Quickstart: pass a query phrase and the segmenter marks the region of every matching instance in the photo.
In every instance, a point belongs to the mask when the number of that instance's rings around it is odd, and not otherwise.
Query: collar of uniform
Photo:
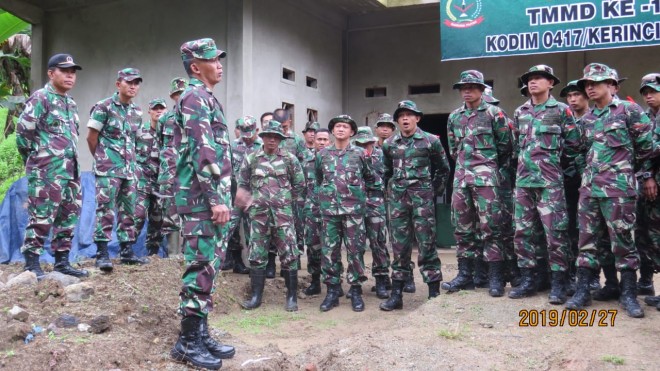
[[[201,86],[205,88],[205,90],[212,94],[212,91],[200,80],[196,78],[192,77],[191,79],[190,77],[189,85],[191,85],[197,87]]]
[[[410,138],[417,139],[423,139],[423,135],[420,128],[418,127],[417,127],[415,132],[411,137],[407,137],[406,139]],[[395,141],[401,142],[404,138],[401,132],[398,132],[396,135]]]
[[[555,99],[553,95],[550,95],[548,100],[545,102],[545,106],[548,107],[555,107],[558,105],[558,101]]]
[[[66,94],[62,95],[63,94],[58,93],[54,88],[50,82],[49,82],[43,87],[50,93],[52,93],[61,96],[65,97],[69,95]]]
[[[483,99],[482,98],[479,106],[478,106],[476,110],[481,111],[482,111],[487,109],[489,104]],[[468,110],[467,106],[466,106],[465,102],[464,102],[461,109],[461,113],[463,113]]]
[[[115,92],[112,97],[112,100],[115,105],[120,106],[131,107],[131,109],[134,105],[134,103],[132,102],[128,104],[125,105],[121,103],[120,99],[119,101],[119,96],[118,92]]]
[[[277,148],[276,152],[272,155],[267,154],[264,149],[263,147],[254,155],[257,157],[264,157],[269,156],[278,155],[281,153],[281,149],[279,148]]]

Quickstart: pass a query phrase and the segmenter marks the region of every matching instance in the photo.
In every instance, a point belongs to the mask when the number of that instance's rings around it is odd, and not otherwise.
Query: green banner
[[[588,50],[660,45],[660,0],[604,0],[600,1],[538,0],[442,0],[440,6],[441,60],[448,60]]]

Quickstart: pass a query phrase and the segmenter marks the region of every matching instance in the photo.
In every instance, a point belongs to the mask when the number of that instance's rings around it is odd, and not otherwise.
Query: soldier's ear
[[[200,70],[195,61],[193,59],[193,61],[190,65],[190,70],[195,74],[199,74],[200,72]]]

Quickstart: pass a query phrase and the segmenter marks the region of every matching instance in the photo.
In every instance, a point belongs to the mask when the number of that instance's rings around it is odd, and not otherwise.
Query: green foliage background
[[[0,106],[0,203],[3,201],[8,190],[13,183],[25,175],[24,167],[22,159],[17,149],[16,140],[16,134],[12,133],[5,138],[4,134],[7,120],[8,109]]]

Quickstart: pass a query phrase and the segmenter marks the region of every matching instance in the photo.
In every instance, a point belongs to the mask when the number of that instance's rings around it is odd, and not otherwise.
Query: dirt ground
[[[237,303],[245,298],[249,289],[249,276],[223,272],[218,278],[215,308],[209,319],[214,335],[222,341],[236,346],[237,352],[233,359],[224,361],[223,369],[278,370],[303,370],[311,364],[319,370],[472,370],[476,369],[585,370],[657,370],[660,363],[660,311],[644,305],[646,317],[638,320],[627,317],[616,302],[605,303],[595,302],[589,310],[619,310],[615,318],[608,314],[605,327],[598,327],[598,314],[592,327],[570,327],[568,318],[562,327],[540,326],[520,327],[520,310],[537,312],[557,310],[560,316],[564,308],[547,304],[547,293],[521,300],[489,297],[486,289],[441,295],[433,300],[427,300],[427,287],[416,272],[417,293],[404,295],[404,309],[387,313],[378,309],[379,300],[369,290],[374,283],[371,276],[365,287],[366,311],[359,313],[352,312],[349,299],[342,298],[339,307],[325,313],[318,311],[325,292],[315,297],[299,296],[299,312],[288,313],[283,310],[286,289],[282,277],[267,281],[263,305],[255,311],[243,311]],[[41,282],[35,286],[0,289],[0,307],[7,319],[0,327],[0,367],[9,370],[189,370],[186,366],[168,361],[168,353],[177,335],[179,320],[176,314],[182,262],[176,259],[156,259],[151,265],[140,267],[118,266],[111,275],[105,275],[94,269],[92,260],[83,264],[93,273],[86,281],[94,287],[94,295],[81,302],[68,302],[59,283]],[[76,328],[58,328],[38,334],[28,345],[22,340],[32,324],[46,328],[63,314],[73,315],[85,324],[98,315],[108,315],[111,323],[110,329],[100,334],[80,331]],[[454,250],[440,250],[445,281],[452,279],[456,273]],[[7,313],[16,304],[30,313],[25,323],[10,319]],[[0,280],[6,282],[8,275],[22,271],[21,265],[1,265]],[[310,279],[307,273],[301,271],[300,288],[306,287]],[[656,275],[655,284],[660,290],[660,278]]]

